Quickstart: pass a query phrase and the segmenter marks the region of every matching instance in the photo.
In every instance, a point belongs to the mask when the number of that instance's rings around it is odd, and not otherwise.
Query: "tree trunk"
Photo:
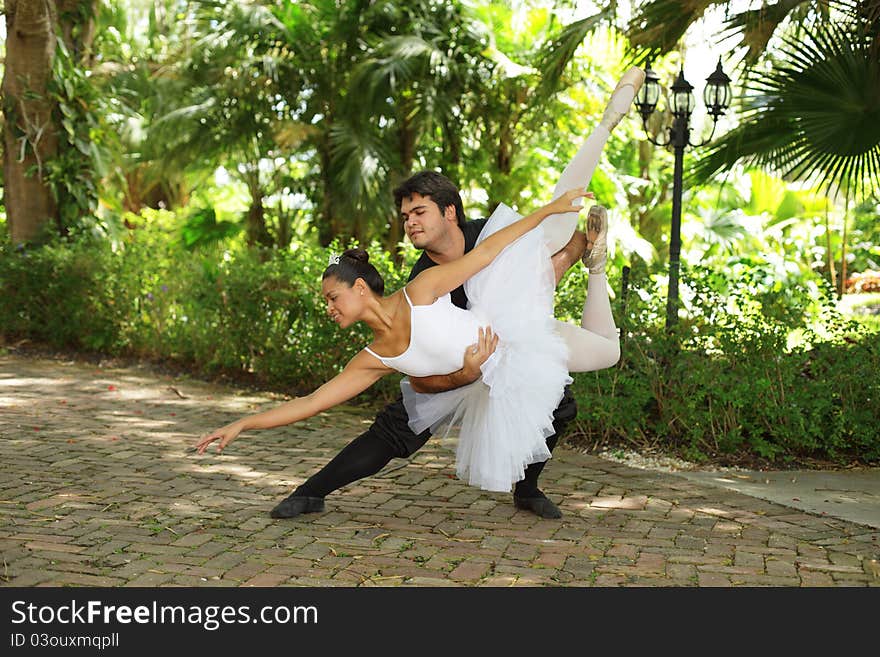
[[[836,290],[837,286],[835,266],[832,245],[832,238],[829,219],[828,204],[826,200],[825,219],[826,253],[831,285]]]
[[[329,137],[325,136],[325,138],[319,146],[319,155],[321,162],[321,169],[320,173],[322,186],[322,192],[321,203],[319,212],[318,235],[320,246],[327,247],[335,237],[345,237],[342,233],[339,219],[337,218],[335,196],[338,192],[335,187],[332,178],[332,159],[330,155]]]
[[[414,130],[404,114],[401,129],[398,135],[399,161],[399,169],[391,173],[390,180],[392,188],[396,187],[412,174],[412,168],[415,152],[415,146],[417,138]],[[397,244],[403,240],[402,223],[399,218],[399,208],[395,207],[392,212],[389,224],[389,230],[386,235],[385,248],[391,254],[395,263],[400,264],[402,260],[402,254],[398,251]]]
[[[252,247],[260,245],[265,246],[272,246],[273,242],[266,228],[265,221],[265,213],[262,201],[262,195],[261,190],[256,190],[257,195],[253,198],[246,215],[246,226],[247,244]]]
[[[258,165],[255,165],[247,180],[248,189],[251,196],[251,202],[246,215],[246,240],[249,247],[260,246],[272,247],[273,242],[265,223],[265,213],[262,201],[263,197],[263,190],[259,182],[259,172]]]
[[[447,177],[455,181],[457,185],[463,184],[462,179],[462,171],[461,167],[462,153],[461,136],[458,131],[460,127],[451,125],[450,121],[445,121],[442,128],[443,146],[442,152],[443,162],[443,169]]]
[[[39,239],[47,227],[58,220],[58,211],[50,189],[44,177],[44,164],[58,153],[58,135],[53,119],[54,103],[47,93],[56,45],[55,25],[55,8],[52,0],[6,0],[6,48],[5,71],[2,84],[3,109],[5,117],[4,136],[4,195],[11,240],[15,245]]]
[[[94,19],[97,7],[97,0],[56,0],[58,22],[61,30],[61,36],[73,61],[78,65],[90,68],[93,61],[92,45],[96,34],[96,23]]]
[[[495,155],[495,171],[488,190],[489,194],[487,209],[490,215],[501,202],[513,203],[519,191],[512,188],[511,175],[516,150],[515,135],[516,126],[519,121],[519,113],[512,102],[511,107],[508,114],[499,127],[498,140]]]

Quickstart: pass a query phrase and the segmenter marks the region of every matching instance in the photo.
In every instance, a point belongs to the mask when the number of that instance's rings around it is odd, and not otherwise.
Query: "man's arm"
[[[482,340],[478,344],[478,352],[474,354],[472,344],[466,351],[462,368],[449,374],[421,377],[410,377],[410,385],[417,393],[434,393],[443,392],[469,384],[479,379],[481,375],[480,366],[495,350],[494,344],[488,352]],[[550,258],[554,269],[556,286],[569,268],[580,260],[588,245],[586,234],[576,230],[569,242]],[[494,341],[497,345],[497,335]]]
[[[479,370],[474,374],[463,367],[461,369],[449,374],[420,377],[410,377],[410,382],[412,389],[419,393],[436,393],[448,391],[474,382],[479,378],[480,374]]]
[[[551,262],[554,270],[556,286],[558,285],[563,276],[569,268],[581,259],[589,245],[586,234],[580,231],[575,231],[569,242],[561,249],[556,253],[551,256]]]
[[[472,383],[480,378],[481,374],[480,367],[494,352],[498,342],[498,336],[493,333],[491,327],[479,328],[478,342],[468,347],[464,355],[462,368],[449,374],[423,377],[410,377],[410,385],[417,393],[434,393],[443,392]]]

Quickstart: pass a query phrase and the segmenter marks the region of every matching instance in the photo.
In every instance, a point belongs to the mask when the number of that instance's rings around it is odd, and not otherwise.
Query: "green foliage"
[[[94,217],[98,209],[99,181],[110,172],[111,154],[119,141],[108,127],[105,118],[106,110],[99,89],[66,49],[63,40],[59,39],[53,65],[53,73],[48,92],[57,105],[60,144],[57,156],[44,164],[44,174],[59,208],[60,224],[64,231],[78,231],[94,226]]]
[[[595,373],[576,374],[574,386],[579,405],[578,440],[593,445],[607,442],[641,447],[660,444],[693,460],[735,454],[751,454],[775,462],[811,457],[845,462],[854,458],[868,463],[880,460],[880,405],[876,404],[880,390],[880,342],[878,336],[837,314],[827,286],[821,286],[816,296],[798,293],[777,297],[774,284],[766,284],[766,273],[759,267],[749,267],[738,275],[702,270],[685,271],[683,282],[696,292],[675,336],[662,327],[664,299],[647,288],[644,271],[617,314],[623,337],[620,366]],[[799,332],[791,332],[792,320],[799,310],[804,319]]]
[[[860,200],[880,183],[880,65],[876,56],[876,47],[865,33],[866,26],[836,22],[823,23],[807,28],[802,36],[785,40],[781,59],[769,70],[747,82],[741,121],[737,127],[715,142],[696,167],[694,178],[704,182],[720,171],[728,170],[738,161],[779,171],[789,180],[817,181],[825,188]]]
[[[848,263],[849,272],[880,271],[880,202],[876,198],[858,205],[855,209],[847,248],[851,259]]]
[[[191,252],[180,237],[180,221],[170,212],[149,212],[116,252],[107,241],[84,239],[68,244],[19,251],[6,246],[0,257],[0,325],[5,340],[28,338],[54,347],[175,360],[207,375],[248,373],[255,382],[296,392],[309,391],[335,374],[369,339],[365,326],[345,332],[327,318],[319,279],[326,266],[328,250],[302,243],[290,250],[261,253],[255,250],[228,251],[219,243],[204,245]],[[370,246],[371,260],[386,279],[387,290],[403,286],[410,265],[396,266],[389,255],[375,245]],[[379,394],[390,394],[397,388],[394,376],[375,388]],[[411,263],[414,253],[410,250],[405,258]]]
[[[181,229],[183,244],[191,250],[197,247],[225,240],[241,231],[241,225],[230,222],[218,222],[214,208],[199,208],[194,211]]]
[[[81,246],[60,245],[56,243],[37,249],[14,250],[6,245],[0,259],[0,323],[5,337],[24,337],[62,348],[76,347],[90,350],[111,349],[116,341],[120,322],[119,309],[112,293],[113,281],[107,279],[98,287],[92,286],[97,272],[107,265],[107,247],[88,249]]]

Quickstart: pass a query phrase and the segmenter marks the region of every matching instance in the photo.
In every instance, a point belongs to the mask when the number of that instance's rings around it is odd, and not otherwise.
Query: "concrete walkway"
[[[812,471],[804,470],[782,471],[745,471],[683,472],[679,474],[689,480],[718,486],[819,515],[846,520],[880,530],[880,468],[863,468],[834,471]]]
[[[284,521],[271,520],[267,513],[278,500],[330,458],[372,420],[370,414],[355,408],[337,409],[296,426],[246,435],[219,457],[212,453],[197,457],[190,449],[199,435],[241,415],[278,404],[282,398],[156,374],[140,368],[118,368],[0,355],[0,583],[16,586],[267,586],[290,585],[323,586],[880,586],[880,532],[869,526],[786,507],[711,484],[670,474],[638,470],[560,447],[541,478],[544,491],[559,503],[565,517],[551,522],[514,508],[508,495],[473,490],[455,479],[451,452],[432,441],[408,463],[394,460],[379,476],[353,484],[328,499],[327,512]]]

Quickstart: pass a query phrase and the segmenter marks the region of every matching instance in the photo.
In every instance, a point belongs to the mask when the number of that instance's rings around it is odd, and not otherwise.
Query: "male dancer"
[[[377,473],[393,458],[409,458],[431,438],[429,430],[417,435],[409,429],[407,413],[401,397],[380,411],[371,427],[351,442],[332,460],[275,507],[270,514],[273,518],[290,518],[301,514],[322,511],[326,495],[352,482]],[[466,221],[459,191],[447,177],[433,171],[421,171],[402,183],[394,192],[406,235],[423,252],[411,271],[409,281],[428,267],[453,261],[473,249],[487,219]],[[480,377],[480,366],[493,352],[498,341],[485,338],[465,353],[463,367],[451,374],[409,379],[417,392],[441,392],[474,382]],[[538,487],[538,478],[546,462],[530,464],[526,469],[525,478],[515,485],[514,503],[518,508],[531,511],[544,518],[559,518],[562,514],[558,508]],[[552,259],[557,283],[568,268],[580,259],[587,246],[586,234],[576,231],[573,237]],[[574,398],[567,385],[562,399],[554,414],[554,434],[545,440],[551,453],[564,427],[576,416],[577,408]],[[453,303],[462,308],[468,307],[463,286],[450,293]]]

